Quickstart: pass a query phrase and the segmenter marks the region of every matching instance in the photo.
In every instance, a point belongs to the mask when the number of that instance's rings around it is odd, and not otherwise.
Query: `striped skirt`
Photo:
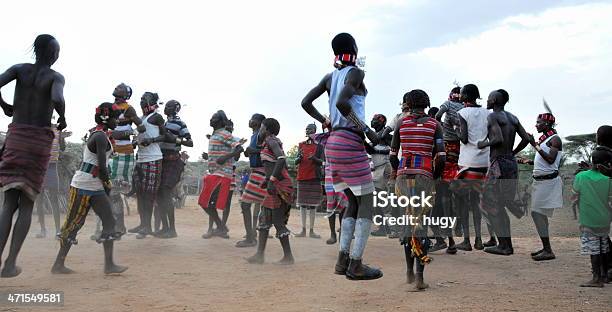
[[[11,123],[8,127],[8,131],[4,143],[0,157],[0,183],[1,191],[6,191],[12,189],[17,189],[23,191],[33,202],[42,190],[42,189],[51,154],[52,143],[54,136],[53,131],[47,127],[40,127],[15,123]]]
[[[340,129],[332,131],[325,145],[325,157],[330,166],[332,182],[336,191],[343,191],[346,189],[350,189],[354,195],[358,196],[373,193],[374,189],[373,179],[368,157],[363,144],[363,138],[356,133],[349,130]]]
[[[319,206],[322,198],[321,181],[318,179],[310,179],[312,180],[297,181],[297,205],[302,206]]]
[[[325,167],[325,186],[326,200],[327,212],[330,214],[337,213],[341,213],[348,205],[348,198],[344,192],[339,192],[335,191],[332,180],[331,175],[331,171],[328,164],[326,162]]]
[[[482,192],[483,185],[487,175],[487,167],[480,168],[460,167],[455,178],[450,185],[450,190],[458,194],[466,194],[471,191]]]
[[[263,190],[267,193],[261,205],[264,207],[272,209],[280,208],[284,202],[288,205],[293,204],[294,200],[294,192],[293,183],[288,173],[287,169],[284,169],[282,173],[284,179],[277,181],[271,181],[268,183],[273,183],[274,187],[272,192],[270,194],[267,190]]]
[[[241,202],[250,203],[261,204],[264,200],[268,192],[260,186],[265,179],[265,170],[262,166],[258,168],[251,168],[251,173],[240,200]]]
[[[131,183],[133,171],[135,163],[135,158],[133,154],[118,154],[113,156],[110,163],[111,169],[111,180],[119,180],[126,181]]]

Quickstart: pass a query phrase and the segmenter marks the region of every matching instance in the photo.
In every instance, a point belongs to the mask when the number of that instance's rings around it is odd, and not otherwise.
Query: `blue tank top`
[[[256,153],[257,154],[251,154],[249,157],[249,163],[251,168],[256,168],[263,167],[260,154]],[[251,137],[249,146],[256,149],[257,147],[258,136],[258,132],[254,132]]]
[[[340,127],[355,128],[354,123],[346,119],[341,113],[336,106],[340,94],[345,84],[345,78],[351,69],[356,68],[353,66],[348,66],[332,72],[331,90],[330,91],[329,100],[330,120],[333,128]],[[349,100],[350,105],[358,118],[366,124],[365,119],[365,96],[359,95],[353,95]]]

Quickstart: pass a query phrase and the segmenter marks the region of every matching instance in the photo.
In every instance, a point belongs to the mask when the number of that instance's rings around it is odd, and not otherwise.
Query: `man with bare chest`
[[[16,264],[16,259],[29,230],[34,200],[41,191],[51,154],[51,149],[54,136],[51,126],[51,120],[54,108],[59,115],[57,129],[60,131],[66,128],[64,99],[63,94],[64,76],[50,68],[58,60],[60,48],[58,41],[51,35],[44,34],[37,37],[33,46],[37,61],[33,64],[26,63],[14,65],[0,75],[0,88],[15,80],[16,84],[13,105],[7,103],[0,97],[0,106],[8,117],[12,117],[12,122],[9,126],[0,161],[0,186],[5,196],[4,206],[0,216],[0,257],[6,245],[12,226],[13,215],[19,210],[19,214],[14,226],[9,254],[4,263],[0,275],[2,277],[14,277],[20,274],[21,270]]]
[[[525,130],[516,116],[504,110],[505,104],[510,100],[506,90],[500,89],[490,93],[487,102],[487,108],[494,110],[488,117],[488,123],[487,128],[488,134],[486,138],[478,143],[478,148],[490,148],[490,165],[481,199],[481,209],[488,223],[493,229],[499,241],[499,245],[486,248],[485,252],[501,255],[509,255],[513,254],[511,238],[510,220],[507,213],[506,208],[519,219],[525,214],[524,207],[515,200],[518,184],[518,168],[515,155],[525,148],[527,144],[535,145],[534,139]],[[513,150],[517,133],[522,139],[521,143]]]

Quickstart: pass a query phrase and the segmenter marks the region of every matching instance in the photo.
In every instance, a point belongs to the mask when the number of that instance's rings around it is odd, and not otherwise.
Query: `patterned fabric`
[[[223,210],[227,207],[228,197],[229,197],[231,180],[227,177],[215,175],[208,175],[203,178],[203,188],[200,194],[199,198],[198,203],[203,209],[210,208],[214,207],[219,210]]]
[[[191,136],[186,124],[177,116],[169,116],[165,124],[166,130],[176,136],[180,138],[190,139]],[[164,142],[160,144],[163,153],[165,151],[170,151],[179,152],[181,149],[181,144]]]
[[[268,181],[274,185],[274,187],[270,193],[269,190],[261,206],[272,209],[280,208],[283,203],[290,204],[294,202],[294,192],[293,183],[288,173],[286,165],[281,171],[282,179],[274,181]],[[277,159],[269,144],[274,141],[282,148],[282,142],[275,136],[272,135],[266,138],[261,154],[261,158],[265,168],[268,163],[276,163]]]
[[[502,155],[493,159],[487,174],[482,194],[481,205],[481,209],[487,219],[491,217],[496,217],[500,214],[505,212],[501,211],[507,208],[518,218],[522,217],[520,207],[516,207],[515,198],[518,187],[518,166],[515,158],[511,155],[506,156]]]
[[[136,163],[134,171],[134,183],[136,188],[138,192],[147,193],[151,193],[155,194],[158,190],[160,185],[161,180],[162,164],[162,160],[157,160],[157,161],[142,163]]]
[[[237,184],[236,177],[236,166],[233,166],[232,181],[231,179],[230,190],[231,191],[233,192],[236,188]]]
[[[92,205],[92,201],[95,197],[106,196],[105,191],[87,191],[71,187],[69,190],[66,219],[58,236],[61,246],[66,246],[66,244],[77,244],[78,242],[76,238],[79,230],[83,227],[85,220]],[[121,233],[103,233],[100,242],[103,240],[113,240],[121,236]],[[110,211],[109,210],[110,219],[104,219],[103,222],[111,223],[107,228],[114,228],[114,220]]]
[[[331,169],[330,169],[328,164],[326,162],[325,166],[325,188],[327,207],[327,212],[331,214],[334,213],[341,213],[349,205],[347,196],[343,191],[339,192],[335,191],[333,184]]]
[[[398,170],[397,175],[424,175],[429,177],[433,177],[433,161],[434,139],[437,123],[435,119],[431,118],[427,118],[425,122],[419,123],[416,116],[409,115],[402,119],[399,130],[401,150],[402,165]]]
[[[547,132],[542,134],[543,135],[539,137],[538,144],[544,143],[543,142],[547,139],[557,134],[557,131],[554,129],[552,129],[548,131]]]
[[[22,124],[12,123],[9,126],[1,155],[0,166],[0,184],[2,192],[12,189],[18,189],[23,191],[33,202],[41,191],[50,157],[52,142],[54,138],[52,128],[44,127],[40,127]]]
[[[597,235],[588,231],[582,231],[580,237],[581,255],[597,255],[604,254],[610,252],[610,247],[608,243],[608,235]]]
[[[297,181],[297,205],[304,206],[319,206],[322,196],[321,181],[317,179],[313,179],[311,180],[301,181]]]
[[[487,174],[488,168],[478,168],[462,167],[458,167],[459,169],[455,178],[450,185],[450,190],[456,193],[461,194],[465,194],[471,191],[482,192],[483,185]]]
[[[165,155],[162,161],[162,167],[163,169],[161,173],[161,186],[167,188],[173,189],[177,185],[181,178],[184,170],[185,164],[183,160],[179,157],[169,157],[175,154]]]
[[[272,209],[262,206],[259,216],[258,230],[269,230],[273,225],[277,231],[275,237],[278,238],[289,236],[292,233],[287,229],[286,225],[290,215],[290,210],[289,206],[285,206],[285,209]]]
[[[116,153],[112,158],[110,163],[111,169],[111,179],[115,181],[119,180],[124,181],[131,183],[135,162],[135,158],[133,154],[126,154]]]
[[[416,218],[414,222],[418,224],[414,226],[409,224],[404,227],[403,234],[399,236],[401,244],[409,244],[413,255],[419,259],[423,264],[428,264],[431,260],[427,255],[427,251],[429,243],[427,236],[427,227],[421,224],[424,216],[428,216],[431,208],[429,207],[417,207],[408,206],[404,214],[410,215]],[[433,196],[434,185],[435,181],[431,178],[425,175],[421,175],[409,176],[403,175],[397,177],[395,191],[398,196],[420,196],[423,191],[426,196]],[[432,198],[431,203],[436,202]]]
[[[445,141],[446,140],[459,142],[459,138],[455,130],[454,125],[459,123],[459,117],[457,112],[465,106],[461,103],[451,101],[447,101],[440,106],[440,111],[446,110],[444,114],[444,119],[442,125],[444,129],[443,137]],[[435,117],[438,118],[438,116]]]
[[[242,195],[240,200],[241,202],[250,203],[261,204],[266,196],[268,192],[260,186],[265,179],[265,171],[263,167],[259,168],[251,168],[251,172],[249,176],[249,179],[245,187]]]
[[[233,172],[233,168],[234,162],[232,158],[220,165],[216,163],[216,160],[231,153],[236,147],[240,145],[240,139],[234,136],[228,131],[223,128],[214,131],[209,141],[208,162],[208,169],[211,174],[225,177],[231,179]]]
[[[332,176],[332,182],[336,191],[343,191],[348,188],[357,196],[373,193],[374,190],[373,179],[368,157],[363,144],[363,137],[353,131],[345,129],[339,129],[331,132],[325,146],[325,155],[326,159],[329,164]]]
[[[454,181],[456,177],[459,169],[458,164],[458,158],[460,150],[460,145],[458,141],[445,141],[444,144],[445,144],[446,160],[443,175],[443,181],[448,182]]]

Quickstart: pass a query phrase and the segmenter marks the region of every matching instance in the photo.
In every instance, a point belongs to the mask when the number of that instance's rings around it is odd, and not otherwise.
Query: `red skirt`
[[[268,193],[267,194],[262,204],[262,206],[267,208],[274,209],[281,207],[282,203],[292,204],[294,200],[294,190],[292,181],[286,169],[284,169],[282,173],[284,178],[283,180],[273,182],[271,181],[268,183],[274,183],[274,190],[272,194]]]
[[[230,190],[231,178],[224,177],[215,175],[208,175],[203,178],[203,188],[201,192],[199,197],[198,204],[204,209],[208,208],[213,203],[215,208],[219,210],[223,210],[226,208]]]

